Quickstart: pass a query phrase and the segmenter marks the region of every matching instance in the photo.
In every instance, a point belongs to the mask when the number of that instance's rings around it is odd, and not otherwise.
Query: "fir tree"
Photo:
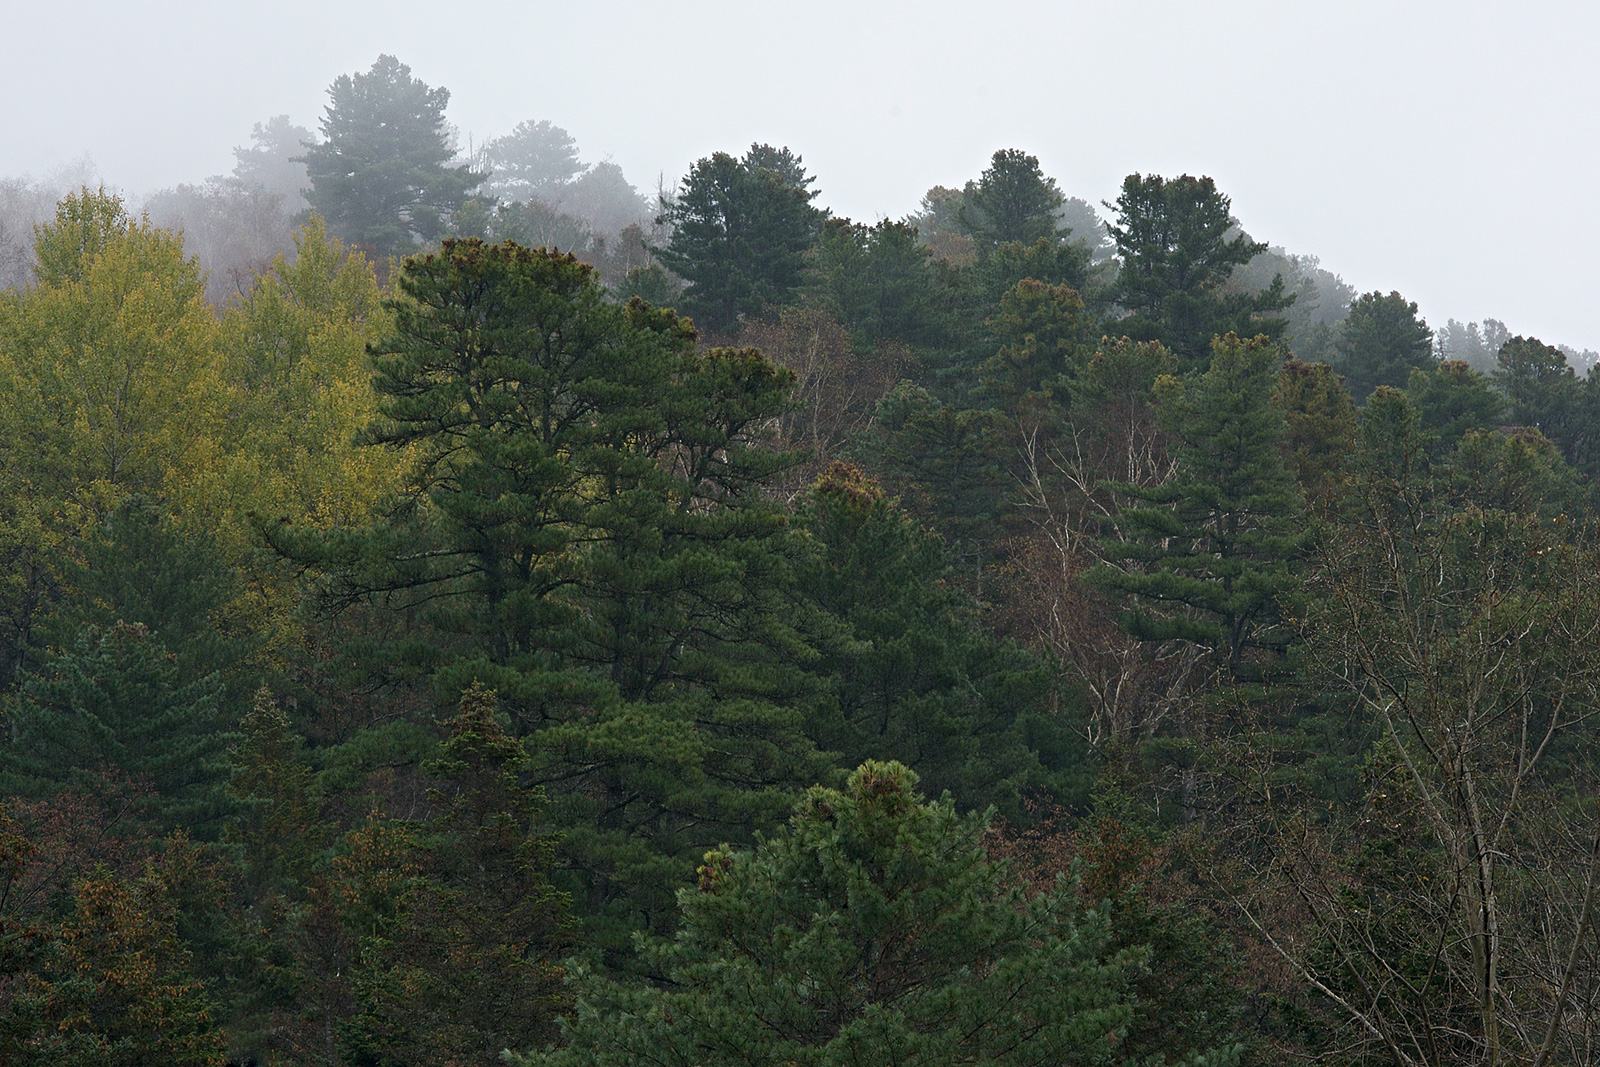
[[[40,672],[25,679],[10,714],[13,741],[0,752],[0,791],[15,795],[37,796],[66,791],[94,791],[103,773],[144,783],[152,789],[151,811],[161,831],[184,826],[199,836],[215,836],[227,809],[228,748],[239,739],[220,711],[222,687],[216,674],[184,682],[177,659],[143,624],[118,622],[105,629],[86,625],[69,648],[50,651]]]

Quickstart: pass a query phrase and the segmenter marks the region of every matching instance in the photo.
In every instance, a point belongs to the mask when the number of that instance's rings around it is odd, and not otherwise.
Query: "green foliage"
[[[70,646],[49,651],[40,673],[24,677],[18,696],[8,709],[12,741],[0,754],[0,790],[9,795],[40,795],[73,790],[94,791],[102,771],[149,784],[155,794],[150,803],[157,824],[165,829],[184,826],[198,833],[215,834],[228,807],[224,790],[229,769],[225,752],[236,740],[221,712],[222,685],[215,674],[184,680],[177,658],[143,624],[118,622],[105,629],[85,625]]]
[[[822,645],[822,657],[811,669],[830,680],[830,700],[813,727],[820,745],[847,766],[869,759],[893,759],[912,767],[929,788],[952,793],[963,807],[998,806],[1011,819],[1021,818],[1024,793],[1046,787],[1060,797],[1078,783],[1067,780],[1083,760],[1080,743],[1069,731],[1067,718],[1048,709],[1049,681],[1046,665],[1012,643],[998,640],[981,628],[976,604],[948,580],[949,568],[942,539],[904,513],[856,468],[836,462],[815,482],[798,515],[802,531],[815,541],[817,552],[799,572],[799,592],[844,625]]]
[[[1241,979],[1242,956],[1222,921],[1207,906],[1195,863],[1206,846],[1203,838],[1193,833],[1161,834],[1115,782],[1127,772],[1114,764],[1107,765],[1095,790],[1091,815],[1070,820],[1061,809],[1043,808],[1026,827],[1005,826],[997,853],[1015,864],[1028,883],[1046,891],[1060,879],[1071,877],[1085,906],[1109,913],[1113,920],[1106,952],[1148,951],[1149,965],[1136,975],[1131,987],[1138,1009],[1118,1048],[1128,1063],[1181,1061],[1235,1041],[1247,995]]]
[[[868,349],[892,340],[916,346],[936,340],[941,332],[936,277],[928,250],[919,243],[916,227],[886,220],[872,226],[858,225],[845,218],[830,218],[824,223],[809,269],[809,290],[816,300],[834,313],[848,329],[858,346]]]
[[[37,227],[36,253],[44,266],[40,284],[20,301],[0,338],[0,390],[13,400],[3,426],[7,451],[18,453],[19,475],[31,477],[63,505],[103,513],[123,492],[160,490],[170,469],[214,431],[222,393],[214,317],[204,303],[198,262],[184,255],[180,235],[129,220],[117,197],[88,193],[62,201],[55,222]]]
[[[544,794],[521,784],[530,759],[495,719],[494,693],[475,687],[463,696],[459,712],[446,724],[450,735],[427,771],[441,786],[429,794],[437,813],[417,834],[410,854],[399,862],[410,869],[395,906],[363,940],[355,987],[359,1011],[344,1028],[344,1046],[351,1063],[450,1065],[467,1055],[477,1062],[491,1063],[502,1049],[539,1044],[555,1035],[555,1015],[566,1005],[562,969],[553,963],[567,936],[566,899],[547,880],[555,858],[554,841],[539,830]]]
[[[1009,243],[994,247],[974,263],[957,271],[945,270],[942,317],[948,326],[929,359],[941,398],[962,407],[985,408],[994,400],[983,392],[984,366],[994,360],[1003,338],[992,328],[1007,295],[1024,283],[1061,287],[1084,293],[1091,280],[1088,251],[1083,245],[1042,238],[1029,244]],[[1092,332],[1091,319],[1086,312],[1081,314],[1084,334]]]
[[[1500,424],[1505,411],[1505,399],[1494,390],[1489,379],[1463,362],[1448,359],[1429,370],[1413,369],[1406,385],[1406,392],[1417,412],[1424,429],[1436,436],[1442,449],[1450,450],[1469,432],[1496,429]]]
[[[984,853],[982,816],[959,816],[948,801],[925,804],[915,790],[917,777],[899,764],[869,762],[853,773],[845,790],[812,789],[796,808],[789,827],[748,853],[722,849],[707,853],[698,888],[681,891],[682,930],[674,940],[652,943],[650,953],[673,982],[669,988],[632,989],[590,979],[579,983],[578,1015],[568,1024],[566,1049],[512,1059],[525,1065],[791,1063],[803,1064],[1120,1063],[1118,1042],[1138,1010],[1126,992],[1144,957],[1137,950],[1102,955],[1109,931],[1106,915],[1083,911],[1067,885],[1028,899]],[[1229,1063],[1234,1055],[1214,1052],[1193,1063]]]
[[[527,247],[581,254],[588,252],[594,237],[583,221],[557,210],[546,202],[534,197],[520,202],[503,204],[496,210],[490,226],[497,239],[514,241]]]
[[[483,148],[490,180],[497,196],[507,201],[522,201],[535,197],[548,199],[553,192],[569,182],[585,168],[578,158],[576,142],[567,131],[546,120],[518,122],[510,134],[489,141]]]
[[[1516,336],[1507,341],[1499,350],[1493,381],[1505,396],[1511,421],[1515,424],[1537,429],[1553,440],[1565,437],[1577,389],[1577,380],[1563,353],[1535,338]]]
[[[1352,305],[1336,345],[1335,368],[1345,375],[1350,391],[1357,401],[1364,401],[1377,386],[1405,387],[1413,370],[1431,371],[1438,364],[1433,355],[1433,333],[1417,314],[1417,304],[1406,301],[1397,291],[1386,295],[1375,292],[1360,296]]]
[[[1286,422],[1282,448],[1307,501],[1320,501],[1337,489],[1339,477],[1352,446],[1356,420],[1356,410],[1340,379],[1328,365],[1289,360],[1281,367],[1272,395],[1273,406],[1281,412]]]
[[[240,741],[230,753],[232,769],[228,788],[239,810],[228,838],[244,845],[246,871],[260,896],[309,871],[309,852],[294,853],[316,843],[319,832],[312,828],[317,816],[311,796],[312,772],[303,749],[304,739],[293,732],[288,717],[264,687],[256,692],[252,706],[239,723]]]
[[[1214,337],[1235,331],[1241,338],[1261,334],[1275,340],[1282,334],[1287,322],[1270,315],[1288,306],[1294,298],[1284,293],[1280,278],[1259,293],[1223,291],[1234,270],[1268,248],[1235,231],[1230,198],[1219,192],[1211,178],[1183,175],[1173,179],[1129,174],[1114,205],[1118,220],[1108,226],[1123,265],[1110,294],[1127,313],[1117,327],[1135,340],[1158,340],[1178,356],[1182,370],[1203,369]]]
[[[85,191],[63,199],[53,220],[35,228],[41,284],[0,302],[0,464],[0,669],[0,684],[10,689],[40,609],[60,588],[59,564],[77,555],[78,541],[110,515],[130,492],[163,497],[172,491],[175,466],[207,456],[225,396],[213,314],[204,306],[198,266],[184,255],[178,236],[130,219],[118,197]]]
[[[185,684],[214,674],[222,682],[230,708],[240,704],[250,685],[247,663],[253,641],[242,631],[235,613],[243,590],[238,575],[222,561],[208,535],[183,533],[147,499],[131,498],[81,544],[81,559],[67,559],[60,568],[65,591],[39,623],[38,644],[67,649],[87,626],[106,632],[119,623],[143,625],[174,659]]]
[[[435,240],[447,220],[485,176],[465,165],[449,166],[454,153],[447,140],[444,113],[450,93],[413,78],[409,67],[390,55],[381,55],[368,72],[338,77],[328,89],[330,101],[320,125],[324,141],[309,148],[304,158],[311,185],[309,202],[339,238],[382,257],[410,252],[418,243]]]
[[[823,215],[809,203],[816,194],[806,188],[812,179],[803,176],[798,157],[789,156],[790,165],[777,158],[772,170],[766,153],[756,145],[743,161],[721,152],[695,162],[675,198],[663,206],[662,219],[673,228],[667,247],[657,250],[661,263],[688,283],[679,306],[705,328],[720,334],[731,334],[742,316],[759,314],[766,306],[790,303],[802,283],[806,251],[813,243]]]
[[[961,228],[975,239],[980,255],[996,247],[1010,243],[1028,246],[1041,239],[1054,241],[1058,234],[1057,214],[1065,199],[1054,179],[1043,175],[1037,158],[1017,149],[995,151],[988,167],[976,182],[967,184],[958,214]]]
[[[421,665],[440,690],[458,692],[476,679],[492,684],[535,751],[538,777],[552,784],[552,821],[571,830],[566,845],[587,882],[581,898],[608,946],[621,951],[630,925],[670,907],[670,888],[708,842],[747,834],[782,811],[791,790],[828,772],[802,731],[801,699],[810,684],[794,661],[806,653],[782,595],[794,551],[786,521],[761,495],[762,486],[791,461],[757,446],[764,424],[783,409],[792,378],[751,349],[698,351],[687,322],[641,303],[609,304],[592,270],[566,255],[473,241],[446,241],[441,253],[413,259],[402,269],[394,335],[374,348],[384,417],[367,435],[372,444],[403,450],[413,471],[410,501],[387,522],[348,532],[272,530],[276,542],[327,573],[325,607],[379,606],[417,619],[405,640],[381,649],[374,670]]]
[[[1095,340],[1082,298],[1069,287],[1024,278],[1001,298],[999,312],[987,324],[1002,343],[997,353],[979,369],[986,388],[1001,409],[1014,414],[1027,400],[1050,401],[1063,406],[1071,401],[1070,383],[1079,367],[1086,362]]]
[[[883,398],[870,430],[859,441],[855,451],[871,470],[881,475],[910,511],[936,527],[946,538],[957,561],[980,568],[1005,511],[1012,482],[997,457],[997,445],[1010,437],[1003,415],[990,410],[964,409],[943,402],[926,390],[904,382]]]
[[[85,272],[99,253],[116,240],[127,235],[135,226],[120,197],[101,188],[92,193],[85,187],[77,193],[69,193],[58,203],[53,221],[36,225],[34,251],[36,277],[40,285],[57,286],[83,280]]]
[[[1130,485],[1118,487],[1139,505],[1123,509],[1114,519],[1122,537],[1105,543],[1109,564],[1094,572],[1102,587],[1137,598],[1123,622],[1131,634],[1149,641],[1179,638],[1209,647],[1234,679],[1260,672],[1267,664],[1246,662],[1248,650],[1281,648],[1289,636],[1278,629],[1279,597],[1291,584],[1291,564],[1300,551],[1303,530],[1298,489],[1278,454],[1285,434],[1284,418],[1268,399],[1282,356],[1264,337],[1245,342],[1232,335],[1216,341],[1209,369],[1186,390],[1169,378],[1164,406],[1170,427],[1178,441],[1176,476],[1154,489]]]

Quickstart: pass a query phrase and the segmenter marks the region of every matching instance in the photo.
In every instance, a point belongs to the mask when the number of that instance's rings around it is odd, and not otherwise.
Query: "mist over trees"
[[[1027,150],[1001,147],[975,175],[942,175],[903,220],[836,216],[797,146],[756,142],[709,153],[650,199],[550,118],[462,147],[445,117],[450,94],[385,56],[333,82],[317,133],[280,114],[256,124],[231,173],[127,201],[88,171],[0,186],[0,1062],[26,1064],[929,1063],[1533,1065],[1600,1063],[1600,820],[1593,803],[1600,690],[1600,359],[1485,319],[1431,323],[1402,292],[1368,291],[1252,232],[1210,176],[1130,174],[1109,203],[1073,197]]]

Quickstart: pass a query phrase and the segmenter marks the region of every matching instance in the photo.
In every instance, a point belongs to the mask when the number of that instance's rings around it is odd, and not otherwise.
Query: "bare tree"
[[[1366,804],[1351,820],[1309,818],[1262,761],[1254,781],[1253,827],[1268,827],[1266,846],[1255,852],[1259,890],[1276,894],[1240,901],[1259,933],[1350,1023],[1348,1052],[1398,1065],[1600,1063],[1600,965],[1594,927],[1600,860],[1592,725],[1600,707],[1600,555],[1568,521],[1519,509],[1493,510],[1465,501],[1446,502],[1415,478],[1357,478],[1354,513],[1323,545],[1309,582],[1313,606],[1303,623],[1322,686],[1357,702],[1382,739],[1368,760]]]

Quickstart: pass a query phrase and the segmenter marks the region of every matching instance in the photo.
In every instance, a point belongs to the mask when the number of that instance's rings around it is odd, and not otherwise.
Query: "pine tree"
[[[1325,364],[1310,364],[1291,359],[1285,362],[1279,373],[1272,395],[1273,406],[1282,413],[1285,423],[1283,452],[1307,501],[1317,501],[1336,492],[1338,477],[1351,451],[1356,421],[1356,410],[1339,377]]]
[[[409,67],[392,56],[381,55],[368,72],[338,77],[328,90],[330,101],[320,125],[324,141],[309,148],[304,158],[310,183],[309,202],[341,239],[382,256],[409,253],[418,243],[436,239],[444,223],[485,176],[464,165],[448,166],[455,153],[448,142],[444,114],[450,92],[413,78]]]
[[[1233,679],[1258,671],[1262,664],[1248,662],[1251,650],[1281,647],[1287,637],[1277,628],[1280,594],[1289,586],[1292,562],[1300,553],[1303,530],[1298,489],[1278,453],[1285,434],[1284,416],[1271,405],[1270,395],[1282,355],[1265,337],[1245,342],[1230,334],[1215,343],[1209,369],[1188,388],[1167,378],[1166,413],[1177,442],[1178,465],[1174,478],[1152,489],[1129,485],[1119,487],[1133,503],[1115,516],[1122,537],[1105,543],[1109,564],[1096,570],[1095,577],[1107,589],[1134,597],[1123,623],[1133,635],[1150,640],[1182,639],[1210,648]]]
[[[582,982],[577,1017],[567,1024],[565,1049],[511,1058],[513,1063],[571,1067],[649,1062],[664,1065],[778,1063],[927,1067],[960,1062],[1114,1064],[1123,1062],[1118,1044],[1138,1010],[1127,991],[1145,956],[1138,950],[1107,953],[1108,916],[1082,910],[1068,884],[1029,898],[983,848],[984,816],[959,816],[948,799],[926,804],[916,791],[917,777],[900,764],[869,762],[853,773],[845,790],[812,789],[796,807],[789,827],[749,851],[718,849],[706,855],[698,888],[681,892],[682,928],[675,940],[652,943],[649,954],[671,981],[666,987],[632,989],[594,980]],[[1234,1063],[1237,1053],[1229,1049],[1196,1057],[1195,1065]]]
[[[241,710],[251,681],[247,663],[253,643],[234,616],[244,589],[238,575],[220,558],[208,534],[181,532],[150,500],[136,497],[126,502],[82,543],[80,559],[67,558],[60,568],[65,592],[40,621],[38,645],[68,648],[86,626],[105,631],[119,623],[142,625],[175,659],[183,684],[214,674],[224,683],[225,700],[230,710]]]
[[[960,227],[975,239],[981,257],[986,252],[1005,244],[1031,245],[1041,239],[1053,242],[1058,236],[1057,213],[1065,200],[1054,179],[1043,174],[1037,157],[1015,148],[995,151],[988,167],[976,182],[967,184],[959,214]]]
[[[1353,302],[1336,344],[1334,367],[1346,377],[1350,391],[1357,401],[1363,401],[1378,385],[1405,388],[1412,370],[1430,370],[1438,364],[1433,355],[1433,333],[1418,315],[1417,304],[1406,301],[1397,291],[1386,295],[1374,292],[1363,295]]]
[[[1567,437],[1572,410],[1580,389],[1575,375],[1561,350],[1544,344],[1536,338],[1517,336],[1506,342],[1499,350],[1493,380],[1507,399],[1510,419],[1516,424],[1536,428],[1553,441],[1562,441]]]
[[[869,759],[893,759],[912,767],[929,789],[953,794],[964,808],[997,805],[1009,819],[1024,819],[1023,795],[1030,790],[1069,791],[1083,754],[1065,716],[1049,710],[1049,677],[1044,663],[1012,643],[996,639],[981,627],[976,603],[948,579],[950,568],[943,539],[905,513],[857,468],[836,462],[814,484],[797,517],[817,551],[798,570],[798,591],[842,627],[819,644],[822,657],[810,669],[829,679],[830,698],[813,719],[818,744],[848,766]]]
[[[1210,355],[1213,338],[1233,331],[1243,338],[1263,334],[1276,341],[1288,325],[1271,314],[1288,306],[1295,297],[1285,294],[1280,276],[1263,293],[1231,293],[1224,289],[1234,270],[1268,248],[1236,230],[1229,197],[1219,192],[1211,178],[1182,175],[1173,179],[1129,174],[1114,205],[1118,220],[1108,226],[1123,265],[1110,294],[1128,315],[1117,323],[1120,331],[1137,340],[1158,340],[1178,356],[1182,370],[1202,369]]]
[[[759,314],[767,306],[790,302],[803,281],[804,254],[814,241],[823,216],[810,202],[815,195],[797,157],[762,151],[759,145],[742,161],[722,152],[696,162],[684,179],[678,196],[663,207],[662,219],[672,226],[669,244],[657,252],[660,262],[689,283],[679,306],[704,328],[720,334],[732,334],[741,316]]]
[[[1406,386],[1406,392],[1417,412],[1425,429],[1435,435],[1440,449],[1449,451],[1469,432],[1495,429],[1501,424],[1505,411],[1505,399],[1495,391],[1489,378],[1461,361],[1447,360],[1429,369],[1418,368],[1411,371]]]
[[[799,664],[808,654],[784,592],[796,547],[787,522],[761,490],[792,458],[757,447],[763,428],[785,405],[792,378],[751,349],[697,351],[692,327],[669,311],[609,303],[592,270],[564,254],[454,240],[403,267],[395,333],[375,349],[383,417],[366,436],[372,445],[401,449],[415,464],[410,499],[390,521],[347,532],[273,528],[275,542],[328,574],[323,607],[374,606],[412,619],[405,636],[360,666],[375,671],[424,669],[438,691],[459,693],[476,680],[493,687],[536,757],[535,778],[551,786],[551,814],[585,883],[573,888],[599,942],[624,955],[634,923],[669,921],[672,887],[709,843],[742,838],[781,815],[793,790],[830,772],[805,735],[803,709],[815,684]]]
[[[530,758],[496,721],[494,694],[476,687],[464,694],[458,713],[447,724],[449,735],[427,772],[440,786],[429,795],[438,813],[418,832],[410,864],[416,873],[404,885],[396,911],[365,940],[356,985],[360,1011],[345,1027],[345,1046],[356,1062],[400,1062],[447,1067],[465,1056],[487,1065],[506,1047],[526,1047],[555,1036],[555,1014],[565,1007],[564,972],[556,963],[568,939],[567,900],[549,884],[548,873],[555,860],[555,840],[540,829],[544,792],[521,784]]]
[[[942,328],[936,278],[928,250],[919,243],[916,228],[907,224],[885,220],[873,226],[855,224],[845,218],[831,218],[823,224],[816,252],[808,271],[808,293],[833,312],[849,330],[857,346],[869,348],[892,341],[919,346],[938,340]]]
[[[989,320],[990,331],[1002,342],[998,352],[978,370],[986,388],[1001,409],[1015,416],[1026,403],[1051,404],[1064,408],[1070,401],[1070,382],[1079,366],[1087,361],[1093,347],[1092,324],[1079,293],[1068,287],[1024,278],[1001,298],[998,314]]]

